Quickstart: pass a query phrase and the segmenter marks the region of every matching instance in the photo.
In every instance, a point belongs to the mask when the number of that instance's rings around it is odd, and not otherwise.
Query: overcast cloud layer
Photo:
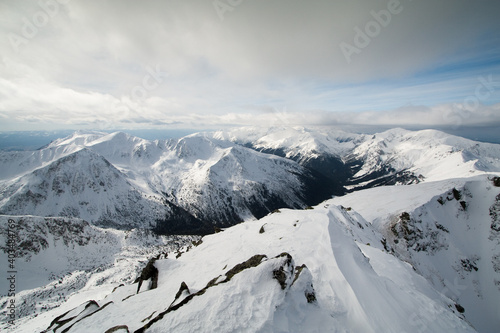
[[[500,1],[442,0],[299,1],[295,0],[137,1],[107,1],[49,0],[32,1],[0,0],[0,131],[67,128],[209,128],[244,125],[372,125],[433,127],[440,126],[498,126],[500,122]]]

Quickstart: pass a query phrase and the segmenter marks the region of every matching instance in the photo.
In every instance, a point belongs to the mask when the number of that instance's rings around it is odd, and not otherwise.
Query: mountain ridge
[[[124,192],[129,191],[142,208],[131,210],[114,206],[112,199],[107,200],[108,205],[100,205],[98,214],[89,214],[86,206],[72,204],[66,210],[60,209],[47,212],[42,209],[30,209],[23,211],[33,215],[84,217],[97,224],[129,227],[146,227],[172,233],[211,232],[212,226],[225,227],[249,219],[262,217],[278,208],[306,208],[329,198],[364,188],[396,184],[407,184],[500,171],[500,156],[498,145],[479,143],[430,130],[414,132],[401,129],[395,129],[369,136],[336,131],[296,128],[248,128],[228,131],[197,133],[178,139],[148,141],[124,133],[76,132],[66,138],[58,139],[42,149],[31,152],[0,152],[0,163],[3,167],[0,182],[0,211],[4,214],[23,214],[22,202],[32,202],[36,195],[39,201],[48,196],[64,198],[64,190],[56,183],[57,175],[48,175],[47,170],[58,171],[54,163],[62,163],[75,154],[83,155],[82,151],[92,152],[94,160],[100,159],[99,168],[110,169],[111,180],[119,174],[121,194],[113,194],[122,202],[128,202]],[[51,185],[52,195],[46,188],[44,194],[21,190],[33,182],[37,187]],[[132,211],[140,211],[144,221],[139,225]],[[68,175],[80,166],[74,163],[66,169]],[[95,184],[90,170],[84,183]],[[114,191],[98,183],[96,190]],[[182,229],[176,219],[182,220],[188,227]],[[42,168],[47,179],[41,179]],[[86,165],[85,158],[81,158],[80,164]],[[123,214],[107,214],[121,210]]]
[[[413,132],[397,129],[373,135],[316,132],[309,130],[278,128],[242,133],[252,140],[228,141],[232,134],[198,133],[179,139],[148,141],[121,133],[76,133],[35,152],[0,153],[0,163],[12,163],[0,182],[1,199],[0,237],[7,237],[7,220],[13,220],[19,227],[19,238],[26,240],[18,260],[21,278],[38,276],[25,271],[43,267],[47,272],[37,281],[21,284],[20,298],[35,307],[20,305],[21,317],[14,328],[15,332],[95,331],[138,332],[188,331],[225,332],[244,330],[255,332],[421,331],[488,332],[498,327],[500,271],[499,227],[500,223],[500,145],[486,145],[431,131]],[[202,237],[166,238],[157,233],[212,233],[216,226],[220,232]],[[40,207],[29,211],[35,215],[68,215],[64,217],[24,216],[37,199]],[[55,263],[53,255],[65,257],[66,266]],[[336,196],[331,196],[338,185],[349,187]],[[94,215],[84,216],[85,207],[95,207]],[[6,311],[8,297],[1,297],[2,313]],[[306,206],[314,194],[318,204]],[[99,259],[90,262],[86,252]],[[102,222],[115,219],[122,225]],[[74,209],[56,210],[63,205]],[[7,260],[5,248],[0,255]]]

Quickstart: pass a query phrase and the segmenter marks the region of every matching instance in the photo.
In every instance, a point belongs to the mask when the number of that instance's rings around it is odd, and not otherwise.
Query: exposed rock
[[[148,328],[156,322],[162,319],[166,315],[170,312],[175,311],[193,299],[194,297],[203,295],[208,289],[219,284],[225,283],[231,280],[232,277],[246,269],[257,266],[261,263],[263,259],[268,257],[265,255],[255,255],[246,261],[236,265],[225,274],[226,278],[218,282],[217,282],[221,276],[219,276],[211,280],[207,285],[207,286],[195,293],[191,294],[178,303],[175,303],[175,298],[174,301],[168,309],[160,313],[154,318],[147,323],[142,327],[135,331],[134,333],[143,333]],[[176,295],[176,297],[182,293],[183,289],[183,283],[180,288]],[[185,287],[188,291],[187,285],[184,284]]]
[[[491,227],[492,231],[500,232],[500,194],[496,196],[494,204],[489,208],[489,214],[491,218],[492,222],[491,223]]]
[[[184,281],[183,281],[178,291],[175,296],[175,300],[179,299],[179,298],[185,290],[189,295],[190,293],[189,289],[188,287]]]
[[[494,186],[496,187],[500,187],[500,177],[493,177],[492,181]]]
[[[273,278],[277,280],[280,285],[282,290],[286,289],[288,285],[287,283],[290,279],[291,275],[294,270],[293,260],[291,255],[285,252],[275,257],[278,258],[285,258],[285,259],[282,263],[279,268],[273,270]]]
[[[105,333],[111,333],[115,332],[122,333],[129,333],[129,330],[127,325],[117,325],[119,326],[115,326],[105,331]]]
[[[304,291],[304,295],[308,303],[314,303],[317,301],[315,291],[311,281],[309,282]],[[296,267],[295,268],[295,274],[292,284],[291,282],[292,287],[294,284],[299,278],[304,270],[308,270],[306,265],[304,263],[303,265]]]
[[[258,266],[262,261],[263,259],[268,257],[265,255],[255,255],[250,258],[250,259],[235,266],[227,272],[225,273],[226,277],[225,282],[229,281],[233,276],[239,273],[244,270],[249,268]]]
[[[80,306],[65,313],[57,317],[52,321],[50,325],[44,332],[55,332],[59,329],[62,329],[62,332],[66,332],[77,323],[86,318],[91,316],[96,313],[102,310],[114,302],[109,302],[100,307],[96,301],[90,300]]]
[[[157,288],[158,278],[158,271],[154,264],[157,259],[155,258],[151,258],[153,259],[150,259],[145,267],[142,271],[140,276],[133,282],[138,284],[137,292],[138,294],[140,290],[143,282],[148,280],[151,279],[151,285],[149,289],[153,289]]]

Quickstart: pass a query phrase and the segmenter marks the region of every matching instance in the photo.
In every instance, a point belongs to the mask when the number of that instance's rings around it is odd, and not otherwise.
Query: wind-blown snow
[[[19,237],[20,251],[17,263],[22,280],[18,283],[19,315],[14,332],[107,332],[163,332],[168,331],[231,332],[493,332],[500,326],[500,186],[500,146],[475,142],[434,131],[410,131],[396,129],[373,135],[295,128],[249,128],[220,132],[194,134],[177,140],[148,141],[122,133],[79,132],[33,152],[0,152],[0,213],[0,232],[5,239],[8,218],[21,225]],[[204,237],[160,237],[138,227],[149,229],[171,223],[180,231],[185,223],[193,230],[208,233],[205,223],[227,226],[246,220],[222,232]],[[320,192],[323,198],[331,198],[331,183],[354,192],[330,199],[312,208],[305,203]],[[259,220],[255,218],[284,206],[302,210],[279,209]],[[1,298],[2,312],[6,312],[7,297]],[[123,229],[101,229],[91,224]],[[6,262],[6,248],[0,257]]]
[[[386,239],[387,246],[400,258],[412,264],[417,272],[432,282],[435,288],[465,308],[465,317],[481,332],[494,332],[500,325],[500,213],[500,188],[494,186],[492,178],[484,175],[466,179],[453,179],[416,185],[383,187],[360,191],[331,200],[332,203],[351,207],[367,218]]]
[[[425,279],[415,273],[411,267],[383,250],[376,231],[356,213],[331,205],[303,211],[282,210],[258,221],[247,222],[228,229],[221,233],[205,237],[202,244],[176,259],[157,260],[155,264],[159,272],[157,288],[136,293],[137,285],[125,285],[96,302],[102,310],[85,317],[81,309],[74,310],[74,315],[80,314],[83,318],[70,327],[73,322],[61,327],[73,332],[105,331],[110,328],[125,325],[130,332],[140,331],[141,327],[147,327],[146,332],[184,331],[213,332],[350,332],[354,331],[373,332],[418,332],[423,328],[430,331],[474,332],[454,308],[454,303],[434,290]],[[50,323],[49,318],[24,322],[13,332],[30,332]],[[71,309],[64,305],[51,312],[53,318]],[[179,293],[182,282],[190,289]],[[241,269],[233,269],[246,262],[246,266]],[[388,265],[392,271],[390,275],[385,269]]]

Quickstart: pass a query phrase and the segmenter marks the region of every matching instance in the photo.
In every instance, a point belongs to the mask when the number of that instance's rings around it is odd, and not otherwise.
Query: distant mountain
[[[435,131],[413,132],[397,129],[371,136],[324,130],[310,130],[302,128],[246,128],[231,131],[193,134],[179,139],[148,141],[123,133],[77,132],[68,137],[57,140],[37,151],[0,152],[0,214],[28,214],[42,216],[65,216],[82,218],[97,225],[124,228],[140,227],[153,229],[161,233],[175,233],[204,234],[213,232],[214,227],[226,227],[248,219],[259,218],[278,208],[304,208],[349,191],[383,185],[407,184],[500,171],[500,150],[498,145],[474,142]]]
[[[422,181],[434,181],[452,178],[469,177],[474,175],[500,171],[500,146],[496,144],[481,143],[450,135],[434,130],[427,130],[415,132],[399,129],[393,129],[367,138],[350,153],[345,158],[346,165],[350,165],[355,173],[348,181],[349,188],[366,188],[383,185],[409,184],[418,183]]]
[[[13,180],[2,184],[0,191],[2,198],[0,212],[2,214],[75,217],[98,223],[99,225],[126,228],[132,228],[138,225],[139,220],[144,227],[154,228],[153,220],[163,217],[167,212],[167,208],[160,202],[146,197],[132,186],[123,174],[119,171],[104,158],[91,150],[84,148],[76,152],[62,157],[45,166],[39,168]]]
[[[213,137],[231,141],[261,152],[272,154],[296,161],[301,165],[320,174],[330,180],[331,195],[340,195],[345,193],[344,185],[353,174],[351,168],[344,161],[344,157],[365,140],[365,136],[336,130],[307,129],[300,127],[281,127],[263,128],[249,127],[240,129],[210,133]]]
[[[338,130],[276,127],[277,128],[247,128],[224,132],[211,133],[215,138],[223,138],[250,147],[256,150],[287,157],[310,169],[317,171],[349,191],[386,185],[401,185],[459,177],[467,177],[477,174],[500,171],[500,148],[499,144],[480,143],[434,130],[412,131],[401,129],[393,129],[372,135],[346,133]]]
[[[189,136],[178,140],[156,141],[151,142],[122,133],[76,133],[69,137],[57,140],[40,150],[32,152],[0,152],[3,179],[0,183],[0,214],[28,214],[42,216],[66,216],[83,218],[97,225],[124,228],[142,227],[152,228],[161,233],[213,233],[213,226],[222,227],[231,225],[250,218],[259,218],[280,207],[303,208],[319,202],[330,195],[329,180],[313,170],[308,169],[291,160],[258,152],[232,143],[198,135]]]

